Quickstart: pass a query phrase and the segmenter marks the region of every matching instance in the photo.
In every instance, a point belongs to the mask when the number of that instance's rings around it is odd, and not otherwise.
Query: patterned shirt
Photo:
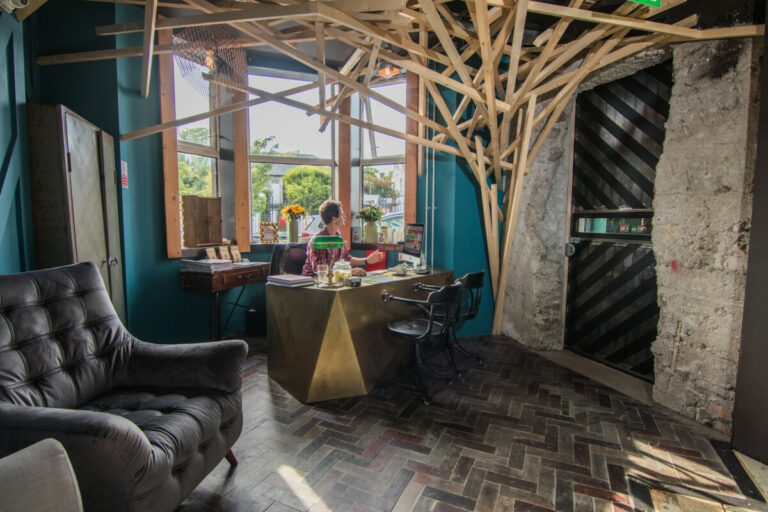
[[[302,270],[302,275],[311,276],[317,271],[317,265],[322,264],[331,264],[331,260],[335,262],[341,259],[349,261],[351,257],[345,241],[342,249],[315,249],[313,246],[315,236],[322,235],[331,235],[326,226],[311,238],[307,245],[307,255],[305,264]],[[335,234],[341,236],[340,231]]]

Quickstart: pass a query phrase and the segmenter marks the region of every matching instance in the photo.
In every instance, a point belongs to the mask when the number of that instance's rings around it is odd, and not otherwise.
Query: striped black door
[[[571,235],[572,255],[569,261],[565,341],[569,349],[649,380],[653,379],[653,358],[650,347],[657,334],[658,313],[655,262],[651,242],[655,169],[662,150],[672,82],[672,62],[668,61],[628,77],[599,87],[579,95],[577,102],[572,194]]]

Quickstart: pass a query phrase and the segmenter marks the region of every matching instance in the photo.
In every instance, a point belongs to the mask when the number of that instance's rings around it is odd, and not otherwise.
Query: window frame
[[[182,248],[178,161],[178,152],[189,153],[216,159],[216,176],[212,180],[218,192],[220,161],[220,149],[218,144],[219,124],[218,116],[209,117],[212,127],[211,131],[212,147],[177,140],[177,128],[168,128],[161,133],[162,142],[164,208],[166,232],[166,254],[169,259],[199,256],[205,252],[202,248]],[[247,130],[247,117],[244,110],[233,112],[234,134],[234,174],[235,187],[233,201],[235,208],[235,221],[236,247],[242,252],[250,252],[250,227],[249,174]],[[175,107],[175,90],[173,60],[173,55],[170,53],[158,55],[158,68],[160,95],[161,122],[170,122],[176,120]],[[172,30],[160,30],[157,35],[158,44],[171,44]],[[235,92],[233,102],[245,101],[245,93]]]
[[[255,155],[250,152],[251,139],[249,132],[248,141],[249,191],[249,202],[251,197],[250,182],[250,166],[254,163],[294,165],[303,165],[331,167],[331,199],[338,199],[338,184],[339,162],[337,157],[338,137],[337,123],[336,119],[331,119],[326,129],[330,129],[331,158],[312,158],[296,156]],[[249,71],[249,75],[266,76],[274,78],[283,78],[287,79],[313,81],[309,76],[298,76],[296,72],[284,71],[274,69],[267,72],[254,73]],[[331,98],[339,89],[338,84],[331,84]],[[257,245],[261,240],[252,238],[255,230],[251,229],[251,243]],[[253,204],[249,206],[249,214],[252,215]],[[250,116],[250,107],[244,111]],[[247,124],[250,128],[250,118]],[[285,108],[294,108],[286,105]],[[256,70],[262,71],[261,67]]]

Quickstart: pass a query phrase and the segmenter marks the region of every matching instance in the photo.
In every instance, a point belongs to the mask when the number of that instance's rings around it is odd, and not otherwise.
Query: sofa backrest
[[[89,262],[50,269],[0,276],[0,401],[22,405],[71,408],[80,406],[113,387],[115,369],[125,355],[130,336],[125,330],[115,312],[96,266]]]

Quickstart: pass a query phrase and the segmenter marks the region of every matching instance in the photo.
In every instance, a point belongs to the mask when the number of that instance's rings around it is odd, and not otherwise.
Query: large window
[[[332,196],[336,164],[335,157],[335,123],[329,123],[324,132],[320,132],[320,117],[310,116],[295,107],[270,101],[249,108],[249,118],[251,205],[251,240],[258,240],[260,222],[277,222],[282,238],[286,233],[286,226],[279,212],[286,205],[299,204],[305,208],[310,215],[303,220],[300,226],[300,235],[308,236],[320,229],[318,210],[321,203]],[[302,87],[311,82],[294,79],[249,75],[249,85],[253,88],[275,93]],[[292,100],[314,106],[320,101],[317,87],[287,96]],[[327,87],[326,97],[331,97],[334,88]]]
[[[405,140],[363,128],[361,135],[363,182],[363,205],[378,205],[385,213],[382,224],[398,231],[402,230],[402,222],[405,203]],[[406,131],[406,116],[374,100],[361,100],[361,111],[364,119],[376,125],[402,132]],[[394,82],[388,82],[375,88],[376,92],[402,105],[406,105],[406,87],[405,80]]]
[[[180,208],[184,209],[183,196],[192,195],[211,197],[219,195],[219,178],[218,174],[219,154],[217,130],[217,118],[209,118],[177,127],[177,150]],[[199,91],[183,76],[180,68],[174,58],[174,99],[177,118],[183,118],[210,111],[210,102],[205,91]],[[182,216],[182,241],[184,228]]]

